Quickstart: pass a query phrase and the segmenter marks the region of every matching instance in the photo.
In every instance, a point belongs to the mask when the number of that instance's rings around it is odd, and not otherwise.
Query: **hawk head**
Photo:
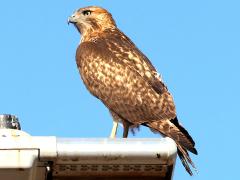
[[[116,27],[115,21],[113,19],[111,14],[106,10],[100,7],[94,6],[88,6],[90,7],[81,8],[74,12],[73,15],[68,18],[68,23],[71,23],[75,25],[75,26],[82,35],[88,34],[92,32],[99,31],[101,31],[105,29],[110,28]]]

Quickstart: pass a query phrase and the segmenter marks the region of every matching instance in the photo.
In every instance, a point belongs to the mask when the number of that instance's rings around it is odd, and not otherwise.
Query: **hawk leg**
[[[124,119],[114,112],[115,111],[110,110],[110,112],[113,118],[113,127],[111,133],[110,138],[115,138],[116,136],[118,124],[118,122],[122,122],[123,126],[123,138],[127,138],[128,136],[129,129],[132,124],[133,123],[131,123],[128,121]]]
[[[113,121],[113,125],[112,130],[110,136],[110,138],[115,138],[117,133],[118,123],[120,120],[120,119],[117,114],[113,111],[110,110],[111,116],[112,114]]]
[[[127,138],[128,136],[129,128],[131,124],[130,122],[124,120],[122,121],[123,125],[123,138]]]
[[[117,133],[118,123],[119,122],[113,121],[113,125],[112,130],[110,136],[110,138],[115,138]]]

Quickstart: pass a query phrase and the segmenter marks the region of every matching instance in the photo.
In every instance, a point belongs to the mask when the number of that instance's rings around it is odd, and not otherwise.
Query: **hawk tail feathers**
[[[192,138],[189,134],[185,128],[178,123],[177,117],[171,120],[165,120],[155,121],[145,124],[149,127],[155,132],[157,131],[164,135],[165,136],[172,138],[175,142],[177,146],[177,151],[178,155],[181,160],[183,165],[188,173],[191,175],[193,175],[193,174],[190,168],[189,164],[196,170],[195,166],[190,157],[188,153],[188,151],[192,152],[192,153],[197,155],[198,154],[197,151],[194,146],[195,146],[195,143]]]
[[[189,165],[190,164],[192,166],[195,171],[197,171],[197,170],[187,151],[187,150],[180,145],[177,144],[177,152],[180,159],[184,167],[188,173],[192,176],[193,174],[191,169]]]

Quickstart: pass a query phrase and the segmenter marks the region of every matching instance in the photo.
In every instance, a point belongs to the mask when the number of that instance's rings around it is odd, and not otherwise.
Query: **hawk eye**
[[[81,13],[85,16],[87,16],[91,14],[91,11],[89,10],[85,10]]]

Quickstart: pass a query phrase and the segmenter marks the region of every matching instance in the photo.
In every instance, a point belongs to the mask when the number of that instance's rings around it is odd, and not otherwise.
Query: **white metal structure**
[[[11,129],[0,129],[0,180],[61,180],[66,179],[70,180],[83,179],[156,179],[163,179],[170,180],[172,177],[176,156],[176,146],[173,140],[169,138],[151,139],[118,139],[98,138],[94,139],[88,138],[64,138],[36,136],[31,136],[23,131]]]

